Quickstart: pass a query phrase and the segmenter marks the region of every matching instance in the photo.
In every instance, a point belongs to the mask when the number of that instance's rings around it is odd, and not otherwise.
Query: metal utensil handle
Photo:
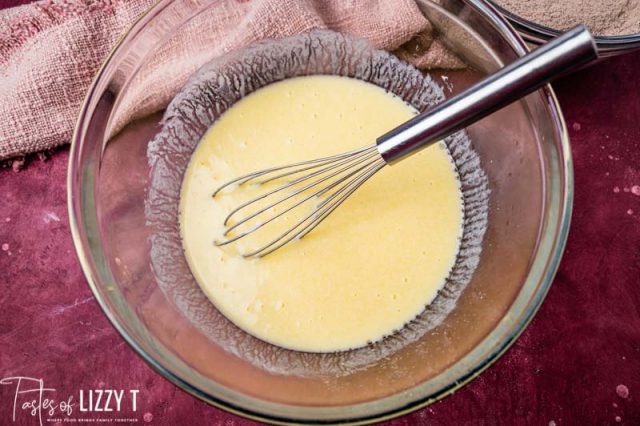
[[[471,124],[534,91],[554,79],[597,59],[597,48],[591,35],[584,25],[580,25],[524,56],[461,93],[440,104],[433,109],[421,114],[378,138],[376,142],[381,155],[388,164],[392,164],[419,150],[428,146]]]

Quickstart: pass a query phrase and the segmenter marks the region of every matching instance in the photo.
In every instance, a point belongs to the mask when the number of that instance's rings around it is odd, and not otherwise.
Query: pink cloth
[[[108,53],[127,28],[153,4],[155,0],[44,0],[32,4],[0,11],[0,159],[46,150],[69,142],[79,109],[90,82]],[[287,36],[319,28],[327,28],[363,37],[379,48],[398,51],[399,56],[423,68],[457,68],[462,66],[459,60],[448,52],[438,40],[434,40],[432,28],[412,0],[220,0],[216,5],[216,13],[210,24],[220,53],[245,46],[258,40]],[[139,104],[131,114],[138,115],[162,108],[168,100],[153,93],[154,84],[162,84],[162,74],[148,73],[146,82],[135,87],[144,88],[135,100]],[[165,49],[159,60],[167,62],[184,53],[185,46],[174,45],[173,51]],[[414,50],[418,44],[426,53],[416,57]],[[188,71],[199,65],[196,60]],[[172,93],[165,90],[157,93]]]

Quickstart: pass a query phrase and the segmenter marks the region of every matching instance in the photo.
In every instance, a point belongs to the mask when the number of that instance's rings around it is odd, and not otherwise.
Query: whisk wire
[[[326,171],[334,169],[338,167],[343,164],[349,163],[362,154],[369,154],[373,153],[373,149],[368,150],[361,150],[352,156],[347,156],[337,157],[340,161],[336,163],[336,159],[328,160],[327,162],[306,167],[281,174],[259,182],[259,184],[264,184],[281,179],[287,176],[293,175],[301,172],[324,166],[324,165],[331,164],[331,166],[322,170]]]
[[[243,175],[242,175],[227,182],[216,189],[212,196],[214,197],[226,188],[235,184],[239,186],[247,183],[252,180],[264,175],[282,170],[313,164],[317,164],[308,168],[310,169],[324,165],[316,163],[327,163],[346,157],[359,154],[364,151],[369,151],[376,148],[376,145],[370,145],[364,147],[343,153],[299,162],[265,169]],[[298,173],[306,169],[297,170]]]
[[[323,213],[318,215],[319,219],[308,229],[299,236],[299,238],[303,238],[316,227],[330,214],[362,185],[376,173],[386,165],[385,161],[381,160],[373,165],[374,167],[369,168],[367,173],[359,179],[353,188],[351,189],[344,195],[331,207]],[[329,203],[331,199],[327,199],[318,206],[319,209],[323,207]],[[334,198],[333,196],[330,198]]]
[[[298,222],[293,226],[260,248],[249,253],[243,254],[243,257],[263,257],[271,253],[292,241],[303,237],[313,230],[363,184],[386,164],[383,160],[374,160],[359,177],[351,180],[328,198],[322,203],[310,214]],[[328,204],[337,197],[339,198],[332,203]],[[299,227],[303,228],[295,232]],[[341,193],[343,195],[338,197]]]
[[[324,177],[320,180],[307,185],[299,189],[295,192],[286,196],[279,201],[269,205],[260,211],[236,224],[230,228],[227,232],[235,228],[239,225],[268,210],[295,196],[332,178],[348,169],[369,159],[376,155],[376,153],[369,153],[352,158],[347,161],[340,161],[336,166],[328,167],[293,180],[282,185],[257,197],[242,204],[230,212],[224,220],[224,225],[227,225],[232,217],[240,211],[251,205],[272,195],[290,188],[298,184],[311,179],[316,176],[320,176],[342,165],[346,165],[334,173]],[[270,179],[259,184],[261,185],[267,182],[274,181]]]
[[[241,176],[224,184],[213,193],[214,197],[227,187],[236,184],[238,188],[262,177],[266,178],[251,184],[260,186],[290,177],[292,179],[245,202],[232,210],[225,219],[224,224],[226,228],[222,240],[216,240],[215,245],[224,246],[252,234],[302,205],[315,199],[320,199],[311,212],[280,234],[258,248],[242,255],[246,257],[264,257],[297,238],[302,238],[316,227],[366,181],[383,167],[386,163],[380,155],[375,144],[361,148],[331,156],[263,170]],[[286,191],[282,196],[257,210],[249,213],[231,226],[227,226],[231,220],[240,211],[259,204],[267,198]],[[270,211],[271,216],[244,231],[227,238],[233,231],[237,231],[245,224]],[[292,200],[293,204],[278,212],[275,208]],[[302,172],[309,172],[300,176],[294,177]]]
[[[297,207],[313,198],[319,197],[341,183],[365,168],[370,164],[366,164],[360,167],[330,184],[330,185],[319,190],[306,197],[267,220],[240,234],[222,242],[216,241],[216,245],[221,246],[234,242],[245,236],[254,232],[277,219]],[[222,236],[226,236],[245,223],[265,212],[305,191],[305,190],[317,185],[341,173],[341,170],[328,176],[313,184],[308,185],[304,188],[300,189],[289,195],[267,206],[243,219],[227,229]],[[371,159],[372,155],[366,158]],[[257,201],[255,198],[252,202]],[[366,161],[362,160],[359,163]],[[322,203],[318,208],[323,205]]]

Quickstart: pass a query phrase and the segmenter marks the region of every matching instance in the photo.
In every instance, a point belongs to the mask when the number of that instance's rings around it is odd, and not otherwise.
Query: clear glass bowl
[[[513,13],[497,4],[492,0],[488,0],[498,11],[504,15],[525,40],[536,45],[541,45],[561,34],[561,31],[547,27],[541,24],[523,18]],[[596,43],[598,47],[599,56],[602,58],[627,53],[640,48],[640,33],[616,36],[595,36]]]
[[[187,31],[190,45],[199,48],[179,50],[199,55],[196,62],[208,61],[215,42],[206,28],[208,15],[221,5],[216,0],[162,0],[132,27],[109,57],[89,90],[74,134],[68,179],[70,221],[76,249],[88,282],[106,315],[125,339],[158,372],[188,392],[216,406],[249,417],[276,422],[370,422],[410,412],[451,393],[485,369],[517,338],[543,301],[559,262],[569,227],[573,187],[571,157],[566,129],[554,94],[548,86],[467,129],[488,176],[491,192],[489,221],[479,265],[455,309],[442,324],[398,352],[352,374],[332,377],[272,374],[221,348],[188,320],[160,288],[150,262],[151,252],[144,203],[149,186],[148,143],[158,131],[163,111],[139,115],[133,123],[121,120],[132,107],[171,100],[171,94],[156,87],[142,92],[136,84],[141,70],[159,65],[152,56]],[[418,0],[419,7],[439,31],[447,45],[470,66],[466,70],[434,73],[445,74],[455,93],[528,51],[515,30],[490,6],[482,0],[450,0],[441,6],[426,0]],[[166,58],[160,75],[166,80],[173,78],[171,63],[184,58]]]

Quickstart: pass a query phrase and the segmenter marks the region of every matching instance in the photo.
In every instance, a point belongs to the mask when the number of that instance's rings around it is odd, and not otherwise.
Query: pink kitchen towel
[[[154,4],[156,0],[44,0],[0,12],[0,160],[52,148],[69,142],[81,103],[92,79],[107,55],[130,25]],[[256,41],[287,36],[319,28],[326,28],[366,38],[377,48],[395,51],[401,57],[424,69],[435,68],[459,68],[464,65],[437,39],[431,26],[418,9],[414,0],[220,0],[216,2],[217,15],[212,29],[225,51],[240,48]],[[158,109],[166,99],[156,99],[148,107]],[[417,48],[426,54],[414,55]],[[176,52],[164,51],[165,56]]]

